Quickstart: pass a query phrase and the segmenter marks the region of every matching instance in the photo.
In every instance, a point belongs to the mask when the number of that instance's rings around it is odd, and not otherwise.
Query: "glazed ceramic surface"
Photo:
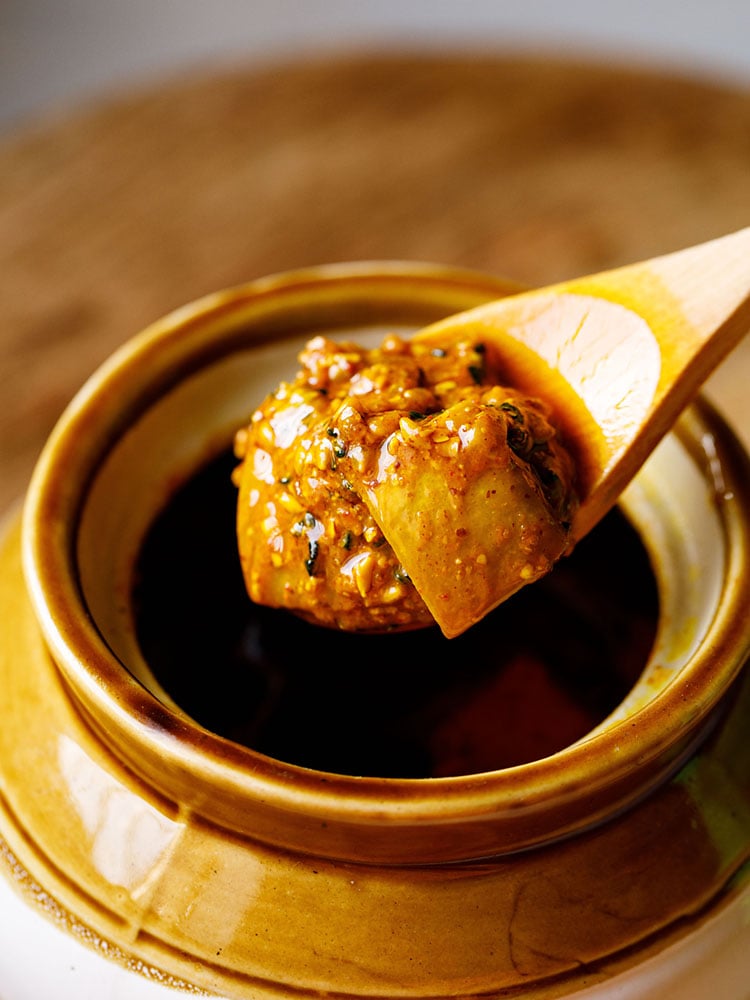
[[[387,330],[403,332],[510,290],[510,286],[466,273],[396,264],[368,267],[332,267],[271,278],[203,300],[161,321],[124,347],[79,393],[50,439],[31,485],[23,519],[5,530],[0,581],[0,684],[8,711],[0,736],[0,834],[2,841],[0,916],[19,943],[8,971],[18,969],[12,1000],[56,967],[81,997],[93,981],[112,983],[112,996],[150,997],[182,991],[255,999],[326,994],[344,997],[705,997],[709,980],[715,996],[744,1000],[750,972],[745,944],[750,926],[750,754],[745,736],[750,715],[748,589],[750,482],[746,458],[722,421],[704,403],[690,410],[628,491],[622,506],[649,550],[658,582],[661,608],[656,642],[642,675],[619,707],[583,739],[550,757],[497,772],[427,780],[362,778],[318,772],[264,756],[201,728],[163,690],[136,642],[131,596],[134,560],[148,527],[176,487],[227,444],[262,395],[293,370],[300,345],[315,332],[375,344]],[[32,933],[50,961],[39,969],[23,945]]]

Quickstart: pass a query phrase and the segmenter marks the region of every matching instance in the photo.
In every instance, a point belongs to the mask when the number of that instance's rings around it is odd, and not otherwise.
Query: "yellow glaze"
[[[656,960],[721,914],[731,913],[739,936],[750,864],[750,679],[747,675],[750,493],[747,461],[727,427],[706,406],[695,407],[649,462],[623,503],[653,557],[662,604],[658,638],[643,676],[617,711],[584,739],[552,756],[507,770],[445,779],[410,780],[349,777],[299,768],[232,743],[198,726],[161,692],[134,649],[127,583],[140,533],[174,485],[230,440],[248,407],[248,373],[272,387],[313,332],[379,342],[385,329],[405,328],[498,294],[498,284],[475,276],[396,265],[386,268],[340,268],[280,277],[216,296],[167,318],[122,350],[84,389],[54,432],[29,490],[22,526],[10,524],[0,547],[0,873],[37,888],[27,902],[68,918],[101,953],[189,990],[245,1000],[291,1000],[304,996],[425,998],[613,996],[620,977]]]

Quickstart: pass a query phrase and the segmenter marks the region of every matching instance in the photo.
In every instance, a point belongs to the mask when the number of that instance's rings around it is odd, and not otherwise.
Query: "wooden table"
[[[22,495],[35,457],[60,410],[90,371],[122,341],[164,312],[204,293],[274,271],[330,261],[383,258],[421,259],[478,268],[536,285],[668,251],[750,225],[750,92],[650,71],[521,57],[399,54],[347,57],[258,69],[238,67],[170,82],[39,124],[0,143],[0,401],[0,511]],[[709,392],[750,444],[750,342],[744,342],[711,380]]]

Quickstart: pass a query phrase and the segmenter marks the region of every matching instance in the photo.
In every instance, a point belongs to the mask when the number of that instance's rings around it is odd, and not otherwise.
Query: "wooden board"
[[[0,143],[0,400],[0,512],[22,495],[35,457],[59,412],[84,379],[117,345],[161,314],[206,292],[278,270],[332,261],[387,258],[427,260],[473,267],[536,285],[673,250],[750,224],[750,92],[648,70],[517,56],[401,55],[346,56],[260,69],[234,67],[141,90],[30,128]],[[744,342],[711,381],[710,392],[750,444],[750,346]]]

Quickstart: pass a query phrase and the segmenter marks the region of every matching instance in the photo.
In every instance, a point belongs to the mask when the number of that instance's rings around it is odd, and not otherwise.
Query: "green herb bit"
[[[308,575],[312,577],[315,571],[315,564],[319,550],[318,541],[310,539],[308,542],[309,558],[305,560],[305,567]]]
[[[406,571],[403,566],[400,564],[394,568],[394,576],[396,580],[400,583],[408,583],[410,579]]]
[[[516,405],[508,401],[505,401],[499,405],[499,409],[505,412],[515,421],[522,424],[524,421],[523,414]]]
[[[536,473],[548,500],[554,507],[561,507],[565,500],[565,496],[563,484],[559,476],[551,469],[544,465],[536,466]]]
[[[513,423],[508,425],[507,430],[507,441],[508,445],[513,452],[521,458],[527,458],[533,448],[533,441],[531,441],[528,432],[517,424]]]
[[[350,530],[346,530],[342,537],[341,543],[341,547],[348,551],[351,548],[352,540],[352,533]]]

